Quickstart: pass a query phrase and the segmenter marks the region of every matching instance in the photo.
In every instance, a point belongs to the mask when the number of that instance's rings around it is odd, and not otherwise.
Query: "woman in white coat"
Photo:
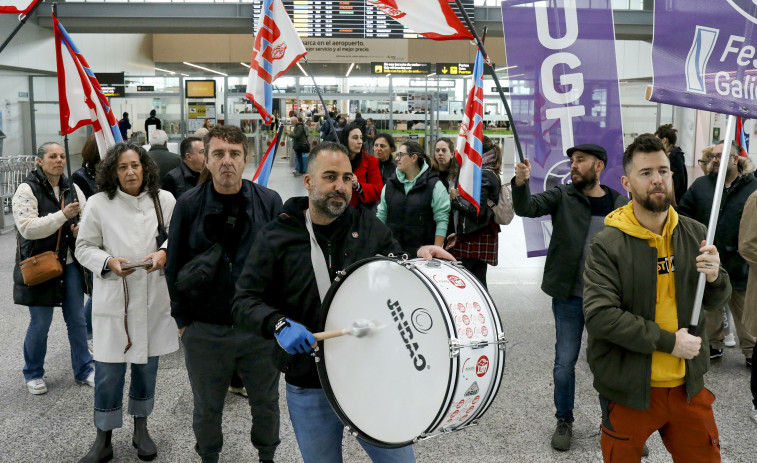
[[[87,201],[79,231],[75,254],[80,263],[93,272],[93,332],[95,367],[95,387],[94,420],[97,431],[95,443],[80,463],[108,461],[112,458],[111,434],[113,429],[122,427],[122,402],[127,362],[131,364],[131,380],[128,412],[135,417],[134,435],[132,441],[141,460],[152,460],[157,454],[157,448],[147,432],[146,420],[153,408],[159,356],[178,350],[178,331],[170,312],[170,302],[163,270],[166,257],[159,219],[167,228],[175,203],[172,194],[158,189],[158,167],[142,148],[134,144],[121,142],[115,145],[100,164],[97,175],[99,192]],[[136,263],[141,266],[128,268]]]

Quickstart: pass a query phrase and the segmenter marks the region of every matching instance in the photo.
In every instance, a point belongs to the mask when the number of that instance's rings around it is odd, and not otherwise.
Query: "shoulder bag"
[[[62,231],[62,226],[58,232],[56,247],[55,251],[47,251],[23,260],[21,260],[20,247],[20,242],[18,243],[19,265],[22,275],[24,283],[28,286],[35,286],[55,278],[63,274],[63,267],[58,256]],[[61,193],[61,210],[64,206],[64,197]]]

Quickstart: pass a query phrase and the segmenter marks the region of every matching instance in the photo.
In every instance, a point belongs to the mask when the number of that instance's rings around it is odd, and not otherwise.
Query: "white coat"
[[[111,201],[104,192],[90,197],[85,206],[77,239],[75,256],[80,263],[94,274],[92,315],[94,351],[94,359],[101,362],[146,364],[148,357],[163,355],[178,350],[178,332],[176,324],[170,313],[170,299],[163,270],[147,274],[144,269],[138,269],[126,278],[129,299],[128,312],[128,328],[132,347],[124,354],[127,342],[123,280],[110,271],[102,275],[107,257],[125,257],[132,263],[140,262],[149,254],[157,250],[156,242],[158,222],[153,200],[145,191],[136,198],[119,190]],[[169,227],[175,200],[171,193],[160,190],[159,195],[165,228]]]

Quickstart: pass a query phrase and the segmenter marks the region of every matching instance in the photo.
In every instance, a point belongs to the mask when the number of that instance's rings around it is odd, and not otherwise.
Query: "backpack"
[[[487,199],[487,203],[494,213],[494,222],[501,225],[508,225],[512,220],[514,216],[514,212],[512,194],[510,190],[510,186],[505,182],[501,187],[497,203]]]

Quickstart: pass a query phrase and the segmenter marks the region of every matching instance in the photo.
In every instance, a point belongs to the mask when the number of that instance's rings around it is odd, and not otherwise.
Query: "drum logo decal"
[[[420,333],[426,334],[432,327],[433,325],[433,320],[430,314],[425,308],[419,308],[414,310],[411,316],[411,320],[414,328]]]
[[[414,368],[419,371],[429,368],[423,355],[418,353],[419,347],[418,343],[413,341],[413,332],[410,326],[398,301],[391,301],[390,298],[387,302],[387,306],[391,312],[394,321],[397,322],[397,328],[403,342],[408,350],[413,363]]]
[[[472,396],[478,394],[479,390],[479,386],[475,380],[473,383],[464,394],[465,397]]]
[[[478,360],[476,364],[476,375],[479,377],[483,377],[487,372],[489,368],[489,359],[485,356],[481,356]]]
[[[448,275],[447,277],[450,282],[456,287],[462,289],[466,287],[465,282],[461,279],[455,275]]]

